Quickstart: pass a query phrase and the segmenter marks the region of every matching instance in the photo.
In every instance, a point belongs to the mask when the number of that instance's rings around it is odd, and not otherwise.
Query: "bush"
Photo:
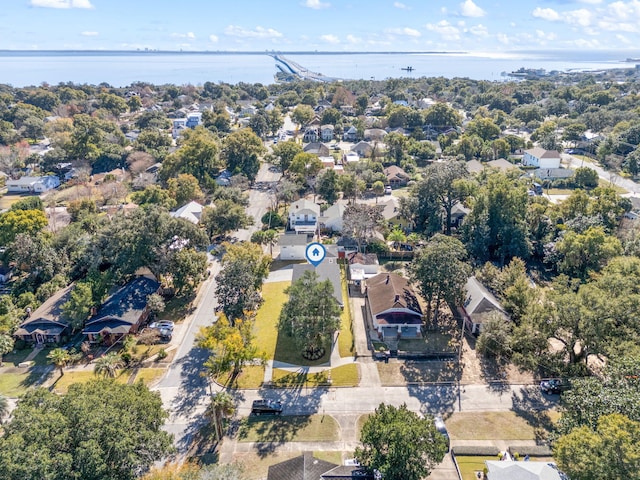
[[[263,224],[269,228],[275,228],[284,227],[285,223],[282,217],[276,212],[270,210],[262,216],[261,220]]]
[[[157,354],[157,360],[161,360],[165,359],[168,355],[168,354],[164,348],[162,349],[160,349]]]
[[[16,341],[15,339],[14,348],[16,350],[24,350],[26,347],[27,349],[27,343],[22,339],[17,339]]]
[[[510,446],[508,449],[510,454],[512,454],[515,458],[517,454],[520,457],[528,456],[533,457],[550,457],[553,455],[552,451],[550,447],[545,445],[533,445],[529,446],[525,445],[523,446]]]

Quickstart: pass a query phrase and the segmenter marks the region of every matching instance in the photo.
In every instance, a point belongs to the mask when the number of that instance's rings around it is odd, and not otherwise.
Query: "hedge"
[[[498,448],[494,446],[456,446],[452,448],[452,452],[456,455],[467,456],[496,456],[501,452]]]
[[[531,457],[549,457],[553,456],[552,451],[549,446],[543,445],[532,445],[530,446],[525,445],[521,446],[509,446],[508,449],[509,453],[513,456],[517,452],[521,458],[527,455]]]

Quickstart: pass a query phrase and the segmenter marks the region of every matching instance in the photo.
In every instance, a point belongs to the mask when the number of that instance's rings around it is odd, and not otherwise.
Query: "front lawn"
[[[311,416],[249,417],[242,420],[238,435],[238,442],[273,442],[277,443],[294,442],[327,442],[339,440],[339,426],[333,417],[326,415],[313,415]]]
[[[485,456],[455,456],[455,460],[459,468],[462,480],[477,480],[478,478],[476,472],[483,472],[485,467],[485,460],[499,460],[496,456],[487,457]]]
[[[155,385],[161,378],[167,370],[163,368],[139,368],[135,374],[135,382],[142,380],[145,385],[150,386]]]
[[[523,418],[512,411],[504,412],[456,412],[445,422],[452,440],[536,440],[535,428]],[[553,421],[558,418],[558,414],[554,412],[547,412]]]
[[[56,369],[48,379],[52,382],[51,386],[54,392],[60,394],[66,394],[71,385],[77,383],[84,383],[93,379],[102,378],[94,374],[93,370],[66,371],[62,377],[60,377],[59,370]],[[129,370],[122,370],[115,379],[116,382],[126,384],[130,377],[132,372]]]
[[[326,386],[345,387],[351,387],[359,385],[359,372],[356,364],[347,364],[319,373],[315,373],[291,372],[277,368],[273,370],[272,382],[279,387],[301,387],[305,386],[310,387]]]
[[[260,388],[264,380],[264,373],[265,369],[264,366],[256,365],[249,365],[243,367],[241,372],[234,380],[232,384],[229,384],[229,380],[230,372],[227,374],[218,378],[218,383],[227,387],[239,389],[256,389]]]
[[[398,342],[398,349],[404,351],[420,353],[432,353],[436,354],[441,353],[456,353],[456,339],[448,334],[436,332],[429,332],[421,338],[405,339],[400,339]]]
[[[268,359],[274,359],[276,352],[276,346],[278,342],[278,332],[277,325],[280,312],[288,297],[283,291],[292,283],[285,280],[285,282],[264,283],[262,290],[262,297],[264,301],[256,315],[254,328],[255,342]]]

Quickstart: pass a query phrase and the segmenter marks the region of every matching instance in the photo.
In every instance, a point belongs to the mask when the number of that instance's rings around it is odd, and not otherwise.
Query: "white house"
[[[339,200],[333,205],[326,209],[324,213],[320,217],[319,221],[324,229],[333,231],[334,232],[341,232],[343,227],[343,218],[345,207],[345,202]]]
[[[176,118],[172,120],[173,124],[172,131],[172,137],[175,139],[179,137],[183,130],[187,128],[186,122],[187,124],[187,118]]]
[[[555,464],[550,462],[534,461],[492,460],[485,461],[487,472],[487,476],[488,480],[511,480],[515,479],[532,480],[565,480],[568,478],[565,474],[561,473]]]
[[[525,150],[522,162],[524,166],[532,166],[544,169],[554,169],[560,167],[560,153],[554,150],[549,150],[539,147],[534,147],[533,149]]]
[[[47,176],[37,177],[24,176],[16,180],[10,179],[6,181],[6,186],[9,193],[42,193],[60,186],[60,179],[54,175]]]
[[[279,259],[284,260],[303,260],[306,258],[305,253],[308,242],[309,243],[307,234],[284,234],[278,239],[278,244],[280,251]]]
[[[353,283],[354,285],[359,286],[367,279],[376,276],[379,272],[379,262],[376,254],[372,253],[368,254],[363,254],[359,252],[354,252],[347,255],[347,258],[349,266],[349,278]]]
[[[309,233],[313,234],[316,230],[318,226],[318,219],[320,215],[320,206],[311,201],[305,199],[301,199],[291,204],[289,211],[289,227],[299,233]]]
[[[360,158],[358,154],[354,152],[351,152],[343,154],[343,164],[347,164],[353,162],[359,162]]]
[[[326,142],[329,141],[333,140],[334,136],[334,128],[336,128],[332,125],[328,124],[326,125],[322,125],[320,129],[322,141]]]
[[[189,128],[194,128],[202,124],[202,113],[197,111],[198,112],[193,112],[188,114],[186,120],[186,126]]]
[[[195,201],[192,201],[175,211],[170,214],[173,218],[181,218],[190,221],[191,223],[198,224],[200,221],[203,209],[202,205]]]

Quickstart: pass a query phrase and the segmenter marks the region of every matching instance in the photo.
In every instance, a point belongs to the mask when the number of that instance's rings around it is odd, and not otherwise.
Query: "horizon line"
[[[118,49],[0,49],[0,54],[13,53],[27,54],[40,53],[98,53],[103,54],[107,53],[122,54],[240,54],[263,55],[285,54],[330,55],[376,54],[465,54],[469,51],[451,50],[453,51],[439,50],[392,51],[356,51],[304,50],[177,50],[143,49],[128,50]]]

